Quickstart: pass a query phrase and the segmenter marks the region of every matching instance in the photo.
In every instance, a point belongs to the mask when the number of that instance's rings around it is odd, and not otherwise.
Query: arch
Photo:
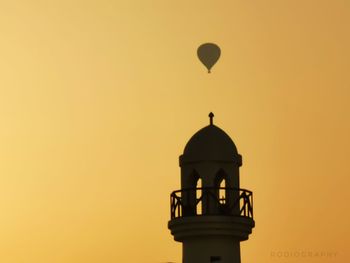
[[[203,204],[202,197],[203,193],[202,188],[202,179],[199,177],[198,181],[197,179],[196,192],[196,203],[197,201],[196,210],[196,214],[198,215],[202,215],[203,213],[203,207],[202,209]]]
[[[226,172],[222,169],[220,169],[216,174],[214,184],[215,187],[218,188],[218,198],[220,203],[224,204],[226,201],[226,189],[225,189],[227,186],[226,180],[227,182],[227,176]]]
[[[188,187],[186,188],[196,188],[197,186],[198,181],[201,179],[199,173],[194,169],[193,169],[189,176],[188,181]]]
[[[226,184],[227,176],[228,176],[226,172],[222,169],[219,169],[215,176],[214,182],[214,186],[216,187],[220,187],[220,184],[223,182],[221,181],[225,181],[225,185]]]
[[[227,180],[228,178],[228,174],[222,169],[220,169],[216,174],[214,184],[217,189],[216,194],[218,201],[218,209],[220,214],[228,214],[229,212],[229,198],[230,194],[229,193]]]

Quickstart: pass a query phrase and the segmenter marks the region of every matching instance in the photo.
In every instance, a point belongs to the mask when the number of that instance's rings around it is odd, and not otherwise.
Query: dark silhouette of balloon
[[[213,66],[218,60],[220,56],[221,52],[220,47],[213,43],[205,43],[198,47],[197,52],[198,57],[201,62],[205,65],[208,70],[208,73],[212,72],[210,71]]]

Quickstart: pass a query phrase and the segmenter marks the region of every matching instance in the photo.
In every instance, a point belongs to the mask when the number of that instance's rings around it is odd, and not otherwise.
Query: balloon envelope
[[[209,74],[211,69],[218,60],[220,56],[221,52],[220,47],[213,43],[205,43],[198,47],[197,52],[198,57],[201,62],[205,65],[208,70],[208,72]]]

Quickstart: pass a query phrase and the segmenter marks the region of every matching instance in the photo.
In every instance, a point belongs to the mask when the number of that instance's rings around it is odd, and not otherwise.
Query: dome
[[[186,145],[182,156],[180,156],[180,165],[187,163],[206,161],[235,162],[240,166],[241,164],[241,157],[238,153],[235,145],[231,138],[221,129],[210,122],[211,124],[203,128],[193,135]]]

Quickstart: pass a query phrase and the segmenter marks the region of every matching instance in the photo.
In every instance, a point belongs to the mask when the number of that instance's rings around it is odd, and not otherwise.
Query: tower
[[[176,241],[182,242],[183,263],[205,263],[209,262],[224,263],[240,263],[240,242],[247,239],[255,224],[253,217],[253,205],[252,192],[244,189],[240,189],[239,176],[239,168],[242,164],[242,159],[232,139],[221,129],[213,124],[213,113],[209,113],[210,124],[193,135],[186,145],[183,153],[179,159],[181,170],[181,189],[171,193],[171,218],[167,225]]]

